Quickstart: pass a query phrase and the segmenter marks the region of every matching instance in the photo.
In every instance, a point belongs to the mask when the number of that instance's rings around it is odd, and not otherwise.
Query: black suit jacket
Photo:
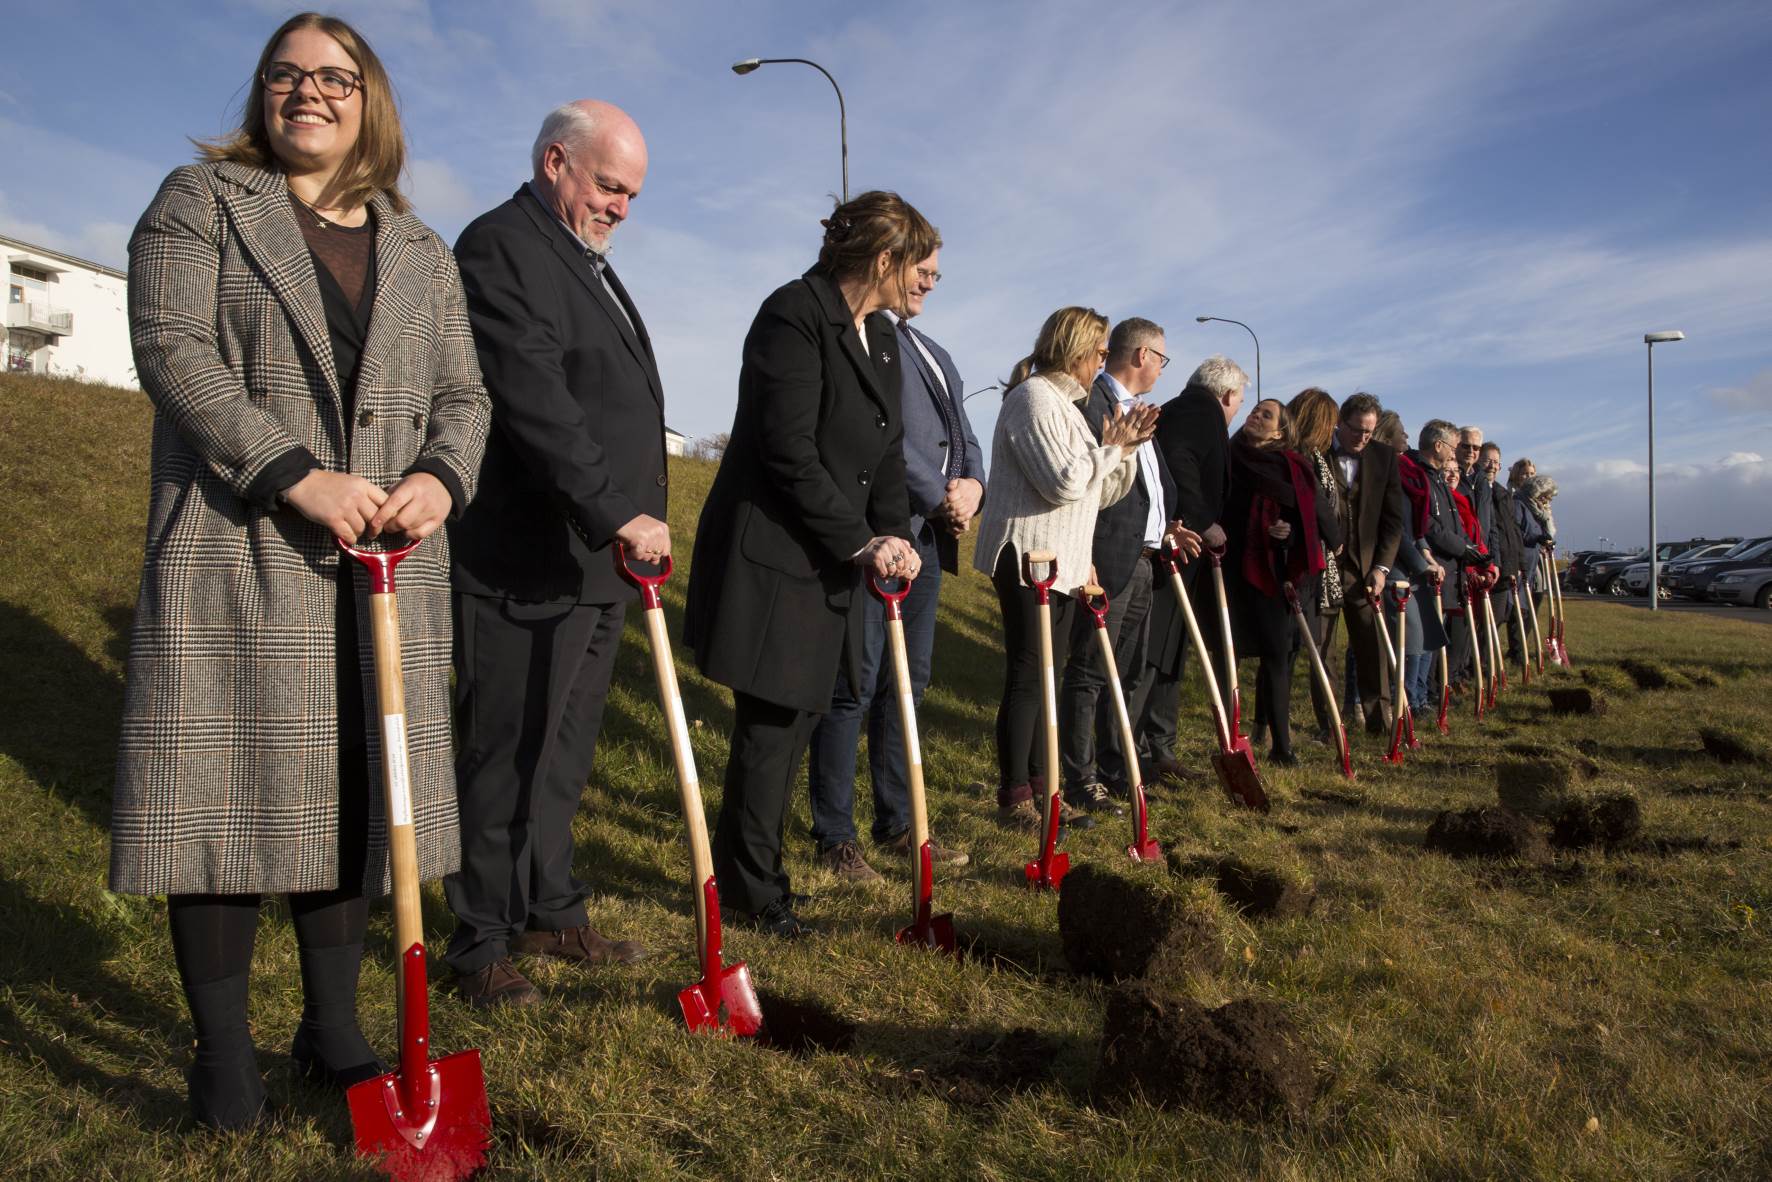
[[[684,633],[703,673],[735,690],[795,709],[825,711],[848,640],[852,663],[860,634],[848,628],[849,609],[857,595],[867,594],[851,558],[876,534],[910,538],[900,391],[900,343],[890,320],[881,313],[867,319],[867,355],[840,293],[827,275],[815,269],[766,298],[746,337],[732,434],[697,527]]]
[[[1153,492],[1160,497],[1162,518],[1167,522],[1176,500],[1176,487],[1160,449],[1156,449],[1157,469],[1161,489],[1147,490],[1142,467],[1129,492],[1120,500],[1098,512],[1092,544],[1092,558],[1098,580],[1112,601],[1130,582],[1144,546],[1144,538]],[[1115,399],[1104,375],[1098,375],[1083,406],[1084,417],[1099,443],[1107,414],[1113,413]]]
[[[617,529],[642,512],[663,520],[667,503],[662,387],[643,321],[611,269],[608,276],[622,306],[613,302],[579,247],[526,186],[464,229],[456,248],[481,367],[492,403],[492,428],[481,473],[480,494],[450,530],[456,588],[462,592],[540,602],[614,603],[633,597],[636,592],[614,571],[609,546]]]
[[[1162,407],[1154,437],[1159,451],[1163,454],[1176,489],[1175,514],[1192,531],[1201,532],[1219,522],[1229,489],[1229,435],[1221,404],[1207,389],[1190,386]]]

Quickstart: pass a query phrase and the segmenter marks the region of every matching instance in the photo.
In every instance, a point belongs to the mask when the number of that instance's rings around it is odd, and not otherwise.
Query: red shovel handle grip
[[[664,556],[659,573],[650,575],[636,570],[629,564],[626,545],[617,541],[612,547],[614,561],[618,574],[639,589],[645,610],[655,610],[663,607],[659,589],[672,573],[673,566],[670,554]]]
[[[1024,578],[1028,585],[1036,591],[1039,602],[1044,603],[1048,602],[1050,588],[1054,585],[1058,576],[1056,556],[1042,552],[1026,552],[1023,556],[1022,568]],[[1043,580],[1037,579],[1033,573],[1035,565],[1046,565],[1050,574]]]
[[[1084,606],[1094,618],[1096,627],[1103,629],[1107,628],[1107,617],[1109,613],[1110,602],[1104,588],[1091,584],[1079,589],[1079,597]]]
[[[1215,568],[1221,567],[1226,553],[1226,547],[1221,545],[1216,547],[1206,547],[1205,551]]]
[[[897,582],[898,586],[896,590],[889,590],[870,569],[866,576],[871,593],[882,601],[888,619],[902,619],[902,602],[908,595],[911,588],[911,581],[907,578],[887,579],[887,583]]]
[[[396,549],[384,551],[375,551],[361,548],[342,538],[334,538],[343,551],[363,564],[369,571],[371,594],[392,594],[395,587],[394,571],[399,562],[412,552],[421,542],[416,540]]]

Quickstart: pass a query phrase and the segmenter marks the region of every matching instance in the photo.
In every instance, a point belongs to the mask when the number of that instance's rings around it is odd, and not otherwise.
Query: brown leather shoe
[[[818,856],[819,862],[840,880],[857,883],[879,881],[882,876],[869,865],[855,841],[844,841],[821,851]]]
[[[491,1008],[505,1006],[527,1006],[537,1004],[541,998],[538,991],[515,967],[507,956],[494,961],[474,973],[458,974],[452,981],[453,986],[463,999],[476,1008]]]
[[[932,865],[966,866],[969,862],[969,855],[964,852],[944,846],[931,833],[928,838],[931,854]],[[909,829],[877,847],[892,857],[904,859],[911,854]]]
[[[1202,779],[1203,773],[1187,767],[1178,760],[1170,756],[1158,756],[1149,771],[1157,777],[1177,783],[1185,783]]]
[[[558,931],[525,930],[512,944],[512,954],[556,958],[587,966],[595,966],[613,963],[630,964],[645,958],[648,951],[637,941],[607,939],[587,924]]]

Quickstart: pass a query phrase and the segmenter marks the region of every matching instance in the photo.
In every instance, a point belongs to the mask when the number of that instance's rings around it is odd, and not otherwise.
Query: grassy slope
[[[1617,694],[1606,718],[1548,719],[1538,688],[1510,693],[1480,739],[1466,719],[1398,770],[1359,749],[1360,781],[1337,800],[1303,790],[1339,787],[1317,748],[1308,768],[1270,774],[1278,805],[1267,819],[1229,810],[1212,791],[1163,800],[1152,812],[1156,836],[1183,849],[1232,851],[1305,871],[1321,889],[1311,917],[1255,927],[1218,902],[1231,968],[1181,983],[1208,1002],[1257,993],[1291,1005],[1324,1081],[1310,1116],[1292,1125],[1244,1126],[1193,1113],[1091,1106],[1088,1094],[1102,990],[1064,974],[1052,901],[1017,886],[1029,842],[1000,833],[967,783],[992,776],[989,722],[1001,673],[989,585],[971,572],[949,583],[923,730],[936,828],[974,863],[937,887],[962,929],[1016,964],[949,963],[893,946],[908,894],[902,869],[870,888],[841,888],[810,865],[803,792],[789,824],[788,856],[827,935],[787,948],[738,931],[728,941],[766,991],[813,1000],[861,1026],[851,1052],[807,1057],[683,1034],[670,995],[695,974],[675,789],[641,634],[624,646],[602,751],[576,827],[580,874],[595,886],[594,920],[656,949],[638,969],[536,972],[551,1001],[530,1012],[481,1016],[440,995],[434,1012],[439,1048],[482,1047],[498,1133],[492,1176],[1008,1177],[1762,1177],[1772,1174],[1772,1004],[1766,910],[1772,903],[1772,777],[1712,763],[1697,749],[1694,720],[1721,720],[1771,742],[1772,632],[1759,625],[1577,604],[1571,640],[1584,666],[1644,655],[1715,676],[1710,688]],[[292,931],[272,905],[262,923],[252,1002],[262,1062],[282,1116],[273,1131],[243,1139],[190,1134],[180,1078],[189,1035],[164,930],[164,904],[105,892],[107,797],[144,511],[148,413],[140,394],[0,375],[0,809],[9,823],[0,848],[0,1135],[17,1175],[92,1178],[357,1177],[343,1104],[292,1081],[285,1052],[300,1005]],[[1419,848],[1435,810],[1492,801],[1491,738],[1599,739],[1610,780],[1639,791],[1653,832],[1739,838],[1730,853],[1562,857],[1550,871],[1456,863]],[[951,1069],[964,1039],[1027,1026],[1059,1046],[1053,1082],[963,1104],[915,1081]],[[716,808],[730,698],[682,667],[703,784]],[[385,913],[376,914],[363,983],[365,1029],[391,1051],[393,1022]],[[677,464],[672,517],[685,556],[710,466]],[[1125,837],[1114,827],[1078,835],[1072,858],[1113,858]],[[449,917],[434,886],[425,899],[431,939],[445,938]],[[685,560],[669,596],[673,635],[679,630]],[[1196,694],[1183,733],[1208,734]]]

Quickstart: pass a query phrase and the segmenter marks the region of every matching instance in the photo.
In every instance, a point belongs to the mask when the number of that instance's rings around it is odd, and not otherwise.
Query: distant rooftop
[[[87,270],[93,271],[121,279],[127,279],[126,272],[58,250],[32,243],[0,233],[0,247],[10,247],[19,248]]]

